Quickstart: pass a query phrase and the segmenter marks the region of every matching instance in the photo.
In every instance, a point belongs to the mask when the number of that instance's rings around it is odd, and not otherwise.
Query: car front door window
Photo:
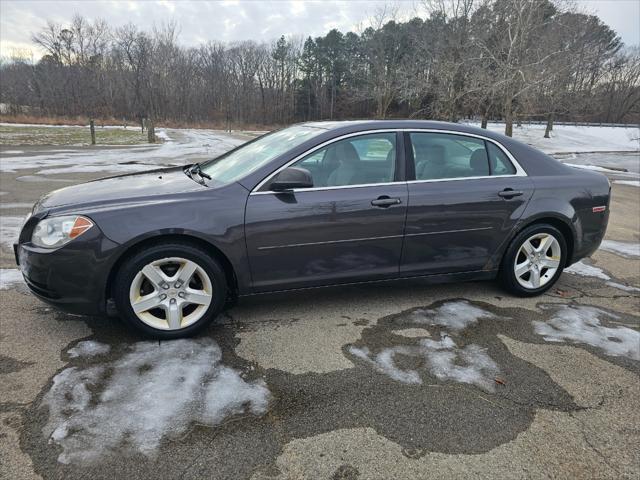
[[[311,153],[291,166],[307,169],[312,175],[314,187],[333,187],[394,182],[396,166],[396,134],[392,132],[361,135],[337,141]]]

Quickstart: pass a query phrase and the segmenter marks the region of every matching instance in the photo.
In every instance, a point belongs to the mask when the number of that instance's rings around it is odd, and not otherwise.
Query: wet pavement
[[[76,149],[65,157],[40,146],[22,154],[2,154],[0,236],[0,478],[158,478],[349,479],[364,478],[636,478],[640,473],[640,316],[640,256],[640,188],[614,183],[607,245],[571,273],[564,274],[548,295],[525,300],[507,295],[492,281],[431,286],[421,281],[340,287],[243,299],[197,338],[172,342],[146,342],[115,319],[85,318],[58,313],[31,296],[15,274],[10,244],[30,204],[50,189],[130,169],[132,159],[142,165],[188,163],[212,156],[213,144],[228,149],[243,138],[214,132],[170,132],[171,144],[129,149]]]

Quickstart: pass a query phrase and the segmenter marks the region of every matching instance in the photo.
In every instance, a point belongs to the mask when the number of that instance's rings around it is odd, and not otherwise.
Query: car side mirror
[[[305,169],[297,167],[288,167],[276,175],[270,186],[270,190],[280,192],[286,191],[298,188],[309,188],[313,187],[313,180],[310,172]]]

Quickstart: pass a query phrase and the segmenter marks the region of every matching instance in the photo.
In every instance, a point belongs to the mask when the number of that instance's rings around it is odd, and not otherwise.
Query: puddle
[[[495,388],[495,379],[500,372],[498,366],[489,356],[483,348],[476,344],[467,345],[460,349],[450,337],[444,336],[441,340],[437,341],[426,339],[420,341],[418,346],[413,347],[401,346],[384,349],[375,355],[371,355],[368,348],[349,347],[349,353],[371,364],[375,369],[397,381],[410,384],[419,384],[424,383],[418,370],[403,370],[394,363],[394,356],[401,355],[422,359],[428,373],[443,381],[450,380],[475,385],[487,391],[493,392]]]
[[[486,349],[476,344],[467,344],[460,347],[449,333],[458,333],[484,319],[500,319],[496,315],[465,300],[447,301],[434,308],[418,308],[405,315],[403,321],[409,324],[439,327],[437,333],[439,340],[421,337],[432,336],[428,330],[422,329],[422,334],[418,335],[415,328],[393,330],[392,332],[402,337],[420,339],[417,343],[395,345],[380,349],[374,354],[368,346],[349,346],[347,351],[379,372],[398,382],[409,384],[422,384],[431,376],[443,381],[451,381],[474,385],[488,392],[495,392],[495,378],[501,373],[498,365],[488,354]],[[420,366],[418,368],[401,368],[396,360],[401,356]]]

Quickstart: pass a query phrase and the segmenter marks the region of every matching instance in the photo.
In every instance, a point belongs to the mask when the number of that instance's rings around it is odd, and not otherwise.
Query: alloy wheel
[[[193,324],[203,317],[212,301],[213,295],[213,289],[211,280],[203,268],[193,261],[178,257],[172,257],[156,260],[144,266],[133,279],[129,291],[129,300],[133,311],[140,320],[152,328],[163,330],[177,330],[185,328]]]
[[[516,279],[521,286],[527,289],[534,290],[544,286],[553,279],[561,264],[561,259],[562,253],[560,244],[556,238],[551,233],[537,233],[528,238],[521,246],[516,254],[513,268]]]

